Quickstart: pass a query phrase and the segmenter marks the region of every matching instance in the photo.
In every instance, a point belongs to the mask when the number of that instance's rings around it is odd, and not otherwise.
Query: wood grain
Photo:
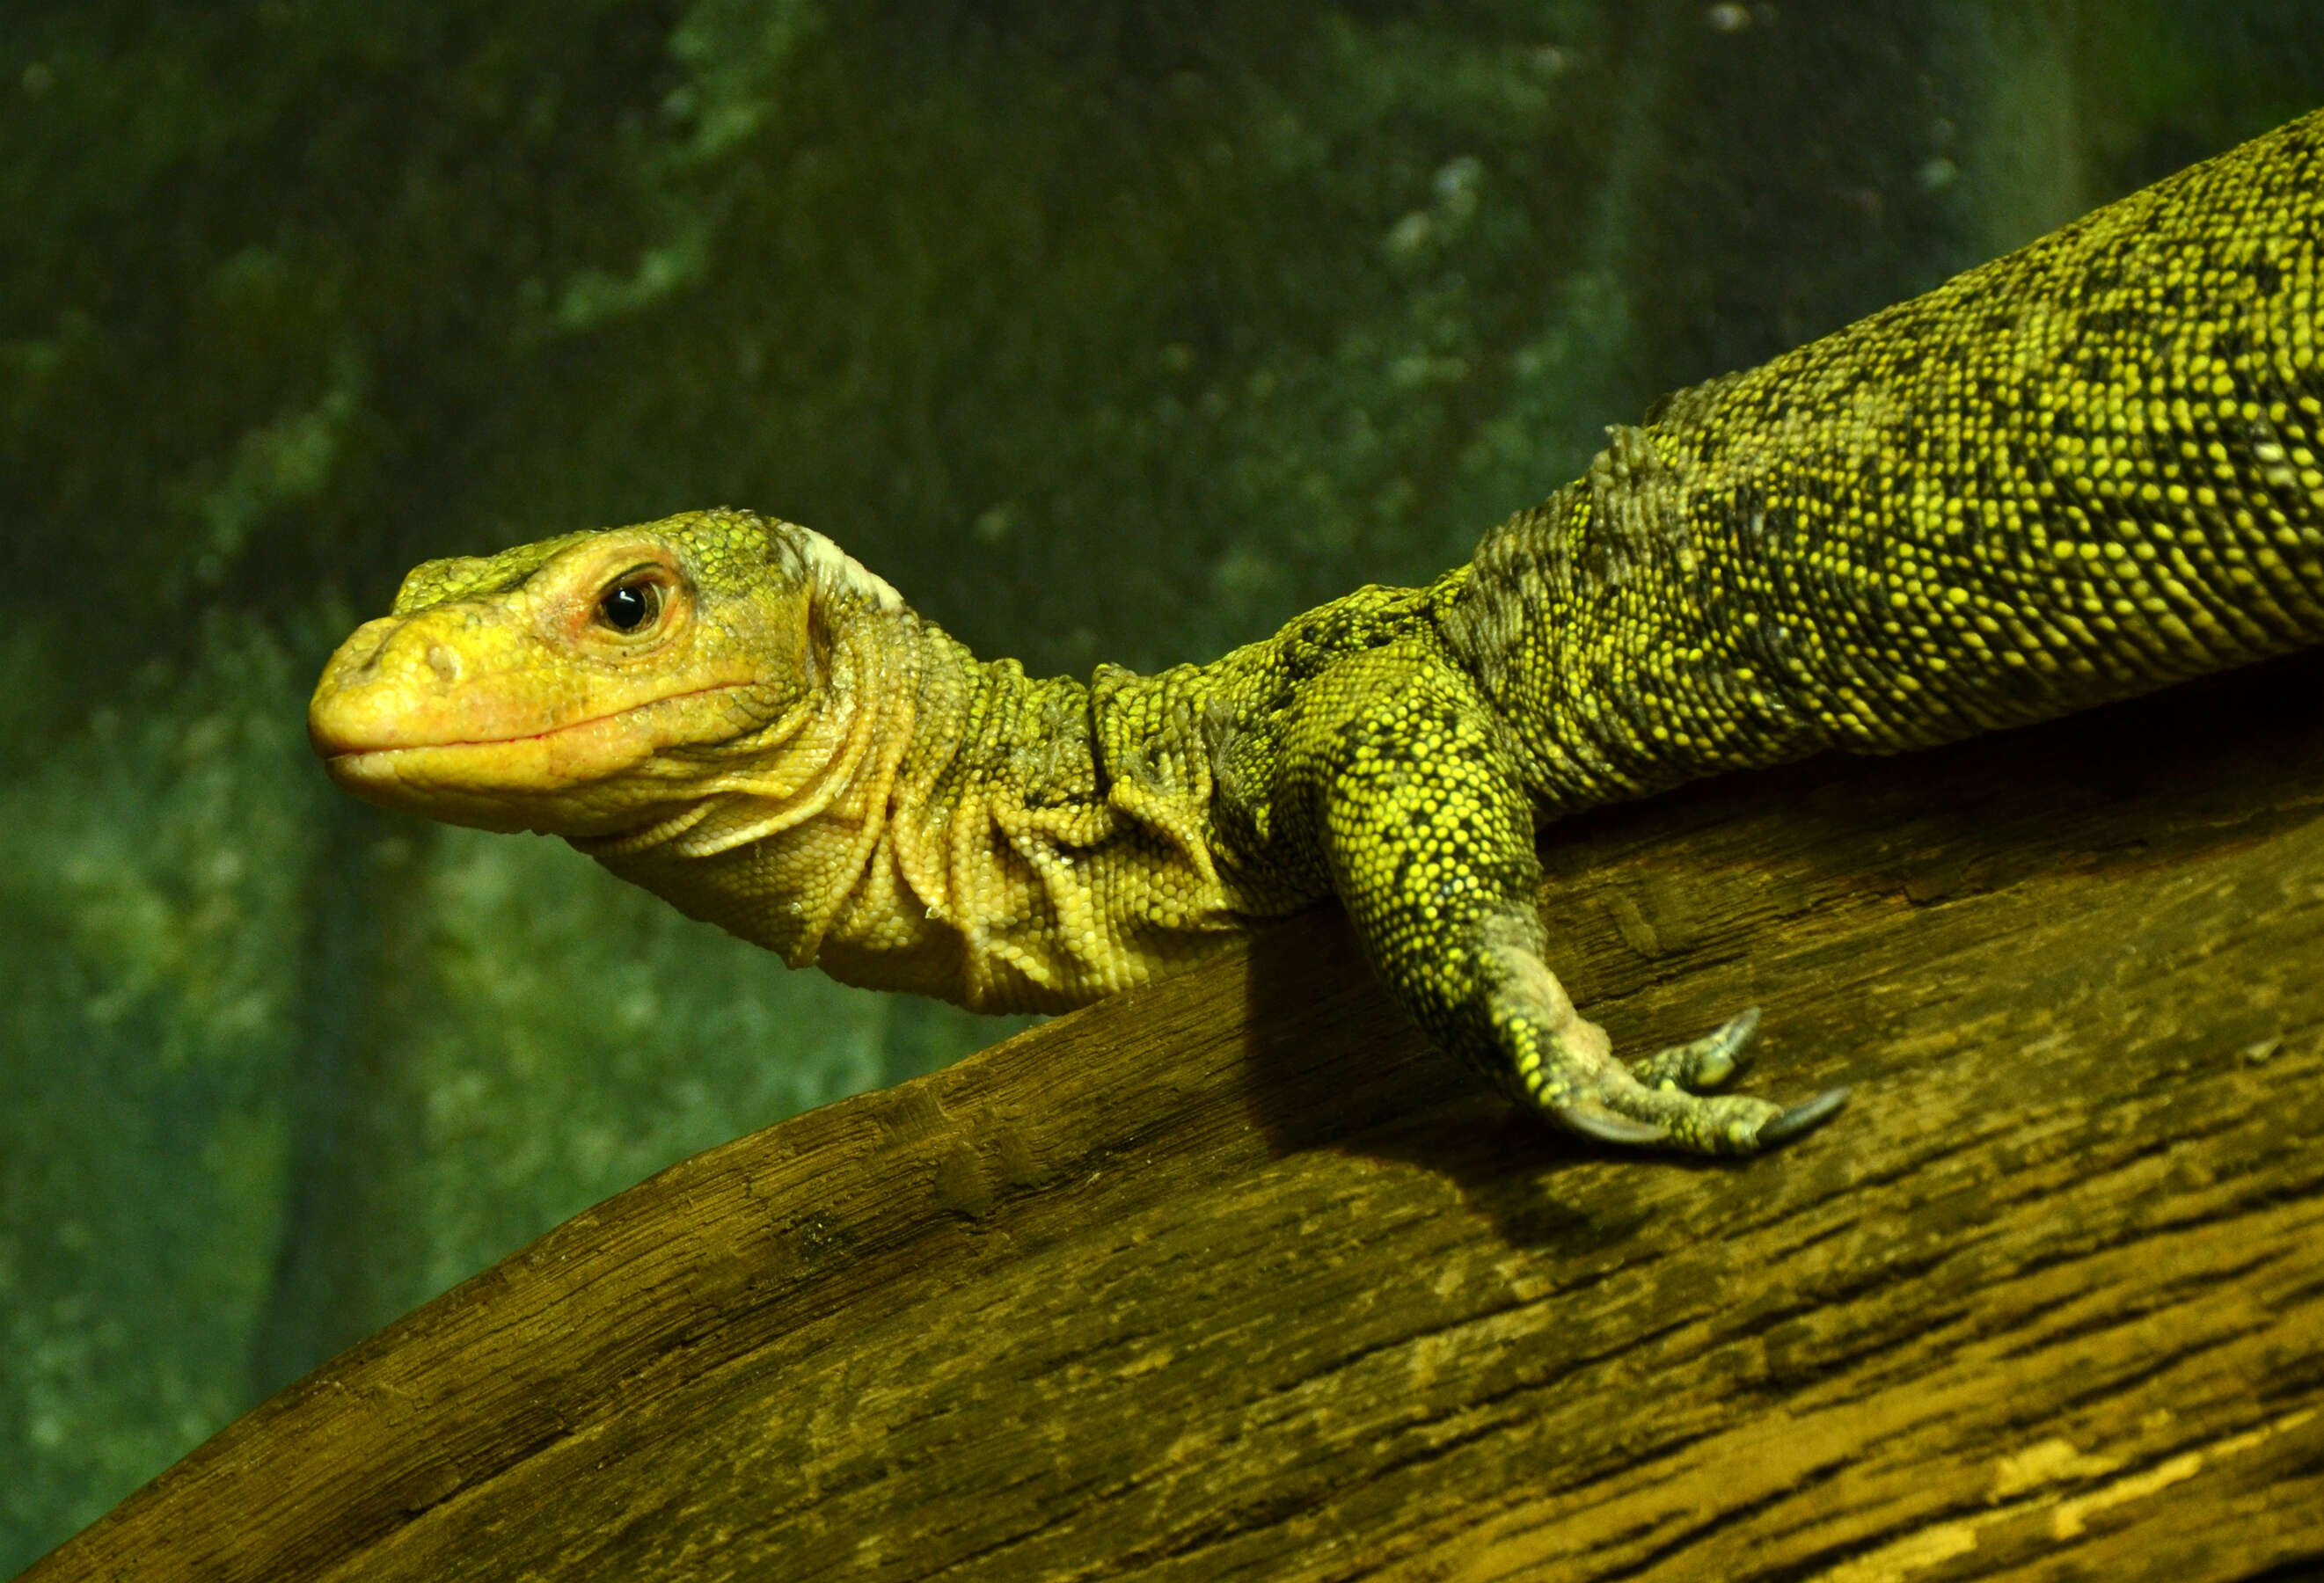
[[[696,1157],[587,1212],[267,1402],[25,1575],[29,1579],[919,1578],[2232,1579],[2324,1554],[2324,662],[2313,656],[2071,721],[1890,762],[1831,760],[1707,785],[1549,832],[1545,912],[1576,998],[1634,1051],[1693,1035],[1748,1002],[1768,1010],[1753,1087],[1787,1097],[1853,1083],[1853,1102],[1827,1129],[1774,1156],[1733,1165],[1627,1157],[1533,1126],[1429,1052],[1368,982],[1333,916],[1298,918],[1204,971],[1056,1021],[929,1078],[834,1106]]]

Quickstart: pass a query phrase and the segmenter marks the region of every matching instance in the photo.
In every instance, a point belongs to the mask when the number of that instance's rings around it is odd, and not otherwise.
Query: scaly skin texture
[[[1612,1141],[1740,1154],[1797,1134],[1835,1108],[1697,1093],[1728,1075],[1754,1013],[1695,1043],[1627,1065],[1572,1007],[1544,960],[1534,834],[1538,818],[1828,749],[1888,753],[2056,714],[2324,640],[2324,380],[2315,361],[2324,113],[2113,205],[2013,255],[1755,370],[1683,391],[1612,438],[1586,477],[1487,536],[1472,562],[1420,590],[1363,588],[1209,666],[1033,681],[1011,661],[979,662],[818,534],[724,510],[424,566],[331,662],[312,704],[311,732],[337,779],[364,797],[462,824],[553,832],[695,916],[853,982],[932,993],[983,1009],[1065,1008],[1194,962],[1245,924],[1336,895],[1382,976],[1435,1039],[1566,1127]]]

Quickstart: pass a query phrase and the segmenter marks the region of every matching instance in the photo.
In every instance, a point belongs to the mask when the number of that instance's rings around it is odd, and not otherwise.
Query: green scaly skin
[[[1612,439],[1586,476],[1488,535],[1471,562],[1420,590],[1363,588],[1214,663],[1142,676],[1102,667],[1088,685],[978,661],[816,534],[741,512],[712,511],[419,568],[388,617],[351,638],[317,691],[313,735],[343,785],[379,802],[467,824],[554,831],[690,912],[855,983],[918,989],[990,1010],[1070,1007],[1197,961],[1249,922],[1337,897],[1381,977],[1435,1040],[1563,1126],[1610,1141],[1745,1154],[1812,1127],[1838,1106],[1700,1094],[1729,1073],[1754,1013],[1693,1044],[1627,1064],[1573,1008],[1544,959],[1535,835],[1541,818],[1828,749],[1890,753],[2061,713],[2324,640],[2324,381],[2316,358],[2324,113],[2110,206],[2017,253],[1763,366],[1682,392]],[[627,627],[642,582],[654,584],[650,622]]]

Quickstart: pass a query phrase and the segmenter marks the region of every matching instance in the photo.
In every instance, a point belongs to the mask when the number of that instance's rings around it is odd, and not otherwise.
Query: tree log
[[[1696,1035],[1748,1003],[1767,1008],[1751,1087],[1785,1098],[1851,1083],[1852,1103],[1826,1128],[1768,1157],[1723,1164],[1618,1154],[1536,1125],[1430,1050],[1369,982],[1334,914],[1296,918],[1203,971],[1054,1021],[933,1076],[824,1109],[694,1158],[578,1217],[266,1402],[27,1573],[28,1579],[1176,1578],[2242,1578],[2324,1553],[2324,657],[2310,656],[2068,721],[1892,761],[1828,759],[1707,784],[1545,832],[1553,955],[1582,1004],[1632,1053]]]

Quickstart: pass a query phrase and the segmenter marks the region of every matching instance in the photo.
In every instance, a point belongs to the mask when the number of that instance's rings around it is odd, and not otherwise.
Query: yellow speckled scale
[[[1535,820],[1720,771],[1837,749],[1891,752],[2062,713],[2324,640],[2324,382],[2316,367],[2318,249],[2324,221],[2319,114],[2129,198],[2019,252],[1755,370],[1683,391],[1611,438],[1586,476],[1487,536],[1472,562],[1423,589],[1360,589],[1208,666],[1037,681],[1011,661],[980,662],[819,534],[740,511],[707,511],[419,567],[388,616],[352,636],[318,685],[309,722],[337,779],[364,797],[464,824],[554,832],[690,913],[852,982],[918,990],[991,1010],[1071,1007],[1196,962],[1246,923],[1336,895],[1383,977],[1435,1039],[1566,1127],[1614,1141],[1739,1154],[1799,1133],[1837,1107],[1700,1094],[1729,1075],[1754,1013],[1689,1045],[1625,1064],[1572,1007],[1543,957]]]

